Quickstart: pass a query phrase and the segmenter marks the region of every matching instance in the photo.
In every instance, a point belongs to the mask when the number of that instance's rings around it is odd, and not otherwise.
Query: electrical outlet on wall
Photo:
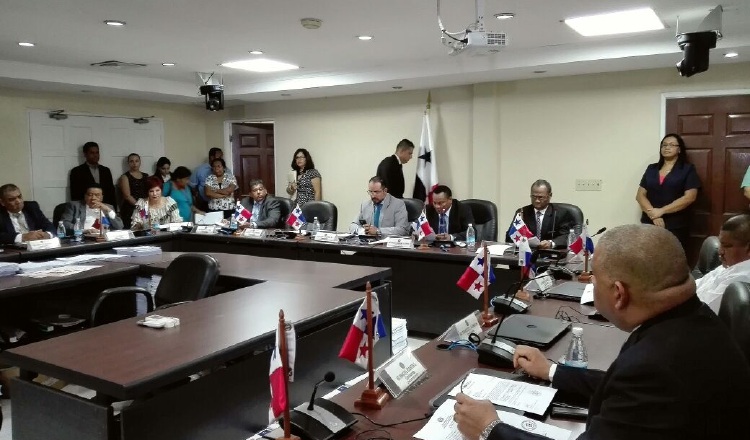
[[[575,191],[601,191],[603,182],[601,179],[576,179],[575,184]]]

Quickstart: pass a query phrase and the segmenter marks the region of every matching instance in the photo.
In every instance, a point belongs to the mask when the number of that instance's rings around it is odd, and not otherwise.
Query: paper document
[[[209,212],[205,214],[201,214],[195,213],[195,225],[208,225],[221,224],[223,217],[223,212]]]
[[[584,305],[585,304],[593,304],[594,300],[594,288],[593,284],[587,284],[584,289],[583,293],[580,300],[580,304]]]
[[[454,418],[454,413],[455,400],[447,399],[435,412],[425,426],[413,436],[416,438],[427,440],[462,440],[463,437],[458,430]],[[550,425],[515,414],[502,411],[497,411],[498,416],[502,422],[509,425],[528,432],[540,435],[556,440],[568,440],[570,436],[571,431]]]
[[[506,250],[513,247],[512,245],[502,244],[495,244],[487,246],[490,255],[495,256],[503,256]],[[484,249],[481,247],[477,249],[476,254],[480,254],[484,252]]]
[[[26,273],[18,274],[20,276],[34,278],[61,277],[73,275],[89,270],[97,268],[102,266],[68,265],[70,266],[64,266],[35,271]]]
[[[553,388],[536,385],[523,382],[509,380],[491,376],[476,374],[470,374],[463,382],[463,393],[475,399],[488,400],[497,405],[533,413],[543,415],[550,404],[557,390]],[[450,391],[449,395],[454,396],[461,391],[461,383]]]

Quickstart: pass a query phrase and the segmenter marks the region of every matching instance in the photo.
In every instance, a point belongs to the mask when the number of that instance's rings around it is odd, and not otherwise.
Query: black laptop
[[[527,315],[528,314],[515,314],[502,321],[500,328],[498,332],[498,336],[512,341],[518,343],[545,349],[553,345],[570,327],[570,322],[551,318]],[[495,326],[486,334],[490,337],[495,333]]]
[[[586,287],[589,284],[575,281],[569,281],[558,284],[554,286],[546,292],[546,296],[553,298],[564,300],[580,302],[582,296]]]

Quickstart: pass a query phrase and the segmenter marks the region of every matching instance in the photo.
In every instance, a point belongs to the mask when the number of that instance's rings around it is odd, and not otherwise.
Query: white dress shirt
[[[724,291],[729,284],[737,281],[746,282],[750,282],[750,260],[746,260],[729,267],[720,266],[710,272],[700,279],[696,280],[697,293],[700,300],[707,304],[711,303],[723,295]]]

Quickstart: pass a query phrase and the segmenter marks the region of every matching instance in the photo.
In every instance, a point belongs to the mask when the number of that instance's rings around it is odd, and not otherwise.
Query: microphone
[[[556,231],[555,227],[556,221],[556,210],[554,206],[555,205],[549,205],[552,207],[553,213],[553,220],[551,234],[551,241],[553,241],[553,243],[552,250],[555,247],[554,238]]]
[[[314,402],[317,390],[320,385],[325,382],[332,382],[335,378],[335,373],[329,370],[324,376],[324,378],[315,384],[309,403],[307,410],[310,411],[314,409]]]
[[[600,228],[597,232],[590,236],[591,237],[597,236],[598,235],[606,231],[608,229],[605,227]]]

